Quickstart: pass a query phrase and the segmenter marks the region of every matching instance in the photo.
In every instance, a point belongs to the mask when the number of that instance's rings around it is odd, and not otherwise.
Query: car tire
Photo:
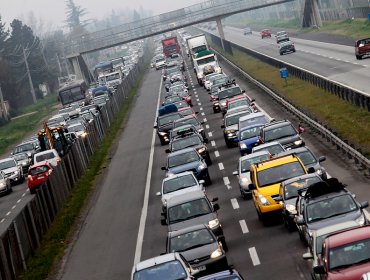
[[[225,237],[223,236],[221,240],[221,243],[223,248],[226,253],[229,249],[227,245],[227,243]]]
[[[295,228],[295,227],[292,222],[288,219],[287,219],[285,215],[283,213],[283,221],[284,225],[288,231],[289,232],[293,232]]]
[[[248,198],[246,194],[240,189],[241,197],[244,199],[242,200],[247,200]]]
[[[212,161],[210,155],[208,154],[206,158],[206,163],[208,166],[212,165]]]
[[[212,184],[212,181],[208,172],[207,175],[205,179],[205,183],[207,186]]]
[[[228,149],[232,148],[232,144],[228,141],[225,139],[225,141],[227,148],[230,148]]]
[[[280,52],[280,56],[284,55],[282,54],[284,53]]]

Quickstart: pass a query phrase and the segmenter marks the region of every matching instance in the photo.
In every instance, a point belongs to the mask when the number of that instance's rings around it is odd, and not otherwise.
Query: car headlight
[[[166,199],[164,199],[163,198],[162,203],[165,207],[167,204],[167,203]]]
[[[216,73],[222,73],[222,71],[221,67],[216,67],[215,70]]]
[[[203,79],[203,74],[199,73],[198,72],[197,76],[199,79]]]
[[[294,214],[296,214],[297,213],[295,205],[290,204],[286,204],[286,209],[289,213]]]
[[[199,128],[198,131],[200,133],[204,131],[204,129],[203,128]]]
[[[226,106],[226,102],[222,102],[220,103],[222,106]]]
[[[216,219],[218,218],[214,219],[208,222],[208,227],[211,229],[216,227],[220,225],[218,224],[220,224],[218,219]]]
[[[260,194],[258,195],[260,203],[264,206],[266,206],[270,205],[270,202],[262,195]]]
[[[15,171],[11,174],[15,175],[18,175],[19,174],[19,170]]]
[[[360,216],[360,217],[355,220],[360,226],[363,226],[364,225],[366,220],[363,214]]]
[[[247,183],[251,181],[247,178],[243,177],[242,179],[241,177],[241,182],[243,183]]]
[[[215,106],[219,106],[219,102],[215,102],[214,105]]]
[[[301,139],[300,140],[294,141],[294,145],[298,146],[302,144],[303,142]]]
[[[204,170],[207,166],[206,165],[202,163],[202,164],[199,165],[198,168],[199,171]]]
[[[87,132],[83,132],[81,135],[81,137],[85,138],[87,136]]]
[[[27,156],[30,157],[33,155],[29,152],[27,152]]]
[[[199,148],[198,151],[197,149],[198,153],[202,153],[205,152],[206,148],[205,150],[205,147],[201,147],[203,148]]]
[[[212,259],[217,258],[221,256],[222,256],[222,251],[220,247],[219,248],[212,252],[210,256]]]
[[[159,135],[164,136],[168,133],[165,132],[159,132]]]
[[[20,163],[23,165],[21,166],[25,166],[29,163],[25,162]]]
[[[1,182],[0,185],[0,189],[4,189],[6,187],[6,183],[5,182]]]
[[[241,149],[246,149],[247,147],[248,146],[244,143],[241,143],[240,146]]]

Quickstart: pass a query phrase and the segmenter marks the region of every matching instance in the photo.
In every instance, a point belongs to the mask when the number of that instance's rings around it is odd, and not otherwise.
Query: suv
[[[310,244],[313,231],[331,225],[347,221],[355,221],[361,226],[362,226],[368,223],[363,210],[365,208],[369,205],[367,201],[360,203],[355,200],[352,193],[351,193],[346,189],[344,184],[340,183],[336,178],[331,178],[312,185],[306,190],[299,192],[299,196],[296,203],[297,214],[296,219],[296,223],[300,237],[305,245]]]
[[[272,213],[281,211],[282,207],[280,203],[276,199],[279,195],[280,184],[284,181],[291,178],[307,174],[307,171],[299,158],[294,155],[290,155],[286,156],[280,157],[250,165],[250,176],[251,182],[248,189],[251,190],[254,203],[259,218],[263,221],[266,215]]]
[[[304,141],[300,136],[303,130],[299,125],[298,131],[296,130],[290,121],[286,120],[277,121],[266,124],[261,128],[260,133],[259,143],[261,144],[270,142],[274,141],[278,141],[286,149],[298,148],[305,145]]]
[[[249,34],[252,35],[252,31],[251,28],[247,27],[245,29],[244,27],[243,34],[245,35]]]
[[[238,142],[238,135],[239,127],[238,129],[239,119],[244,116],[252,113],[252,110],[248,107],[246,107],[245,110],[234,113],[229,113],[225,115],[224,122],[221,126],[222,129],[223,127],[223,132],[226,145],[229,148],[233,146],[234,144]]]
[[[157,129],[157,134],[160,140],[161,145],[165,145],[165,144],[169,143],[170,139],[169,138],[169,131],[172,129],[174,120],[182,118],[181,114],[177,112],[174,113],[168,114],[162,116],[158,116],[157,118],[156,125],[153,127]]]
[[[0,161],[0,171],[3,171],[4,175],[5,178],[11,180],[9,181],[13,184],[19,184],[24,182],[24,176],[23,171],[21,166],[19,166],[14,158],[6,158],[1,160]]]
[[[220,111],[224,114],[226,113],[227,109],[227,103],[228,99],[242,94],[245,93],[245,90],[242,90],[237,84],[233,83],[231,84],[227,84],[222,86],[219,90],[218,96],[219,110]],[[216,112],[215,110],[214,108],[214,112]]]
[[[259,33],[261,34],[261,38],[264,39],[266,37],[270,37],[271,39],[271,31],[268,29],[264,29]]]
[[[194,279],[192,275],[196,274],[198,271],[192,268],[185,259],[182,255],[176,252],[163,255],[142,261],[134,265],[132,271],[131,276],[131,280],[146,280],[157,279],[178,280],[176,279],[190,280]]]
[[[356,41],[355,44],[355,52],[356,58],[360,60],[363,56],[368,55],[370,55],[370,38],[365,38],[367,39],[361,39]]]
[[[279,51],[280,55],[286,54],[287,53],[296,52],[296,50],[293,42],[288,39],[289,40],[281,41],[279,43]]]

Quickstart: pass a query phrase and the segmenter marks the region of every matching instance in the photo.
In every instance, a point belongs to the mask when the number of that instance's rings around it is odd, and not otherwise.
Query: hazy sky
[[[50,28],[54,29],[58,26],[63,26],[65,18],[65,0],[0,0],[0,14],[2,18],[2,21],[8,24],[15,18],[27,18],[30,11],[32,11],[37,19],[42,19],[45,24]],[[137,8],[141,6],[146,9],[150,9],[156,14],[169,11],[191,5],[197,3],[202,2],[202,0],[187,0],[183,1],[175,0],[74,0],[74,2],[87,10],[88,14],[86,17],[90,19],[98,18],[102,18],[111,13],[112,9]]]

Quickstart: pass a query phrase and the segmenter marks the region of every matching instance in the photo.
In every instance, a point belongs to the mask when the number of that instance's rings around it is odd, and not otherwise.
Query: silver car
[[[4,172],[5,176],[5,178],[9,179],[11,183],[22,183],[24,180],[23,172],[21,167],[19,166],[14,158],[8,158],[0,160],[0,170]]]
[[[2,171],[0,171],[0,195],[2,195],[10,193],[12,190],[9,178],[7,178],[5,177],[5,173]]]

